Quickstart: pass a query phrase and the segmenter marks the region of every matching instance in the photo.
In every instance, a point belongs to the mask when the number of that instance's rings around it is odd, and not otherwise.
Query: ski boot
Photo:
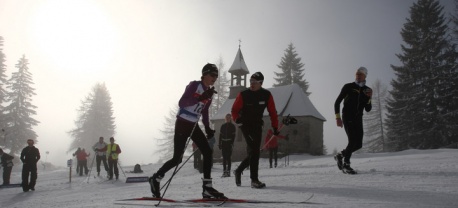
[[[202,197],[205,198],[226,199],[228,197],[225,197],[223,193],[219,192],[215,189],[212,186],[212,180],[211,178],[209,179],[202,179],[203,183],[202,189],[203,187]]]
[[[342,170],[343,173],[350,174],[357,174],[357,172],[353,169],[350,167],[350,163],[343,163]]]
[[[226,173],[226,177],[231,177],[230,172],[230,170],[227,170]]]
[[[266,186],[266,184],[262,182],[261,182],[258,180],[252,180],[251,185],[252,188],[256,188],[258,189],[265,188]]]
[[[234,173],[236,186],[241,186],[241,178],[242,172],[239,173],[237,170],[234,170],[233,173]]]
[[[337,153],[334,157],[335,161],[337,162],[337,167],[338,165],[339,170],[342,170],[343,163],[342,159],[343,161],[343,156],[341,152]]]
[[[153,197],[160,198],[160,181],[162,180],[163,176],[159,176],[156,172],[152,177],[150,177],[148,181],[149,181],[150,186]]]

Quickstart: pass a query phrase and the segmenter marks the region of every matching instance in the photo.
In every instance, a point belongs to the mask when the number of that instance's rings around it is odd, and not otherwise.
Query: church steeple
[[[248,68],[244,60],[240,47],[241,47],[240,42],[241,42],[239,39],[239,48],[233,63],[229,70],[228,71],[231,75],[231,85],[230,90],[229,99],[234,98],[236,97],[239,92],[245,89],[246,89],[246,75],[250,73],[249,72]],[[243,85],[242,83],[243,80]]]

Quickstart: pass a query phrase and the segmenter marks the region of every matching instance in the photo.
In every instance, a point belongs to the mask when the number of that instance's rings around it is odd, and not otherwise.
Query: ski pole
[[[118,165],[125,177],[126,179],[127,177],[119,162],[119,160],[117,160]]]
[[[93,164],[96,156],[95,154],[91,163],[91,169],[90,167],[89,172],[87,178],[87,183],[89,183],[89,180],[93,166]]]

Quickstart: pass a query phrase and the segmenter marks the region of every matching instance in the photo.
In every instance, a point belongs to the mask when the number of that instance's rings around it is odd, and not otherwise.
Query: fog
[[[278,65],[289,43],[293,43],[300,58],[305,65],[305,79],[309,83],[310,99],[317,109],[327,120],[324,124],[324,142],[329,153],[336,149],[343,149],[347,140],[344,130],[336,126],[333,109],[334,102],[342,86],[354,80],[355,69],[364,65],[368,70],[367,83],[369,87],[378,77],[386,86],[395,77],[390,65],[400,65],[395,53],[400,53],[402,41],[400,34],[414,0],[367,0],[241,1],[177,1],[173,0],[155,1],[113,1],[107,0],[75,1],[53,0],[32,1],[0,0],[0,34],[4,39],[3,52],[6,56],[7,73],[8,79],[16,69],[15,65],[24,53],[29,62],[29,70],[33,75],[35,93],[32,103],[38,107],[34,118],[41,123],[32,129],[38,134],[37,146],[43,154],[49,150],[47,161],[59,166],[65,166],[71,154],[67,152],[72,139],[67,132],[75,127],[76,111],[96,83],[105,83],[111,95],[117,132],[114,136],[123,151],[119,158],[124,164],[153,163],[160,157],[153,154],[157,147],[156,139],[161,137],[160,131],[164,123],[164,118],[177,103],[189,81],[200,79],[201,68],[208,62],[215,63],[221,56],[227,71],[231,65],[241,42],[241,49],[250,73],[261,71],[265,77],[264,88],[270,88],[274,82],[274,71],[280,72]],[[441,4],[446,7],[446,16],[455,8],[453,0],[440,0]]]

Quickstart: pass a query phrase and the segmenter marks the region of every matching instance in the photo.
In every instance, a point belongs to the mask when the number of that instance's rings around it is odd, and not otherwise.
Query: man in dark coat
[[[23,149],[21,153],[21,157],[20,158],[23,163],[22,176],[22,187],[24,192],[28,192],[30,190],[34,191],[37,177],[37,162],[38,162],[40,158],[40,154],[38,149],[34,146],[34,140],[30,139],[27,140],[28,146]],[[30,183],[29,180],[29,173],[30,175]]]
[[[2,149],[0,149],[0,152],[1,164],[3,168],[3,185],[9,185],[10,183],[10,177],[13,165],[13,163],[12,161],[14,157],[8,154],[4,153]]]
[[[220,129],[219,145],[218,146],[221,151],[222,149],[223,165],[223,177],[230,177],[231,163],[231,156],[232,154],[236,131],[235,125],[230,121],[232,121],[231,114],[227,114],[225,117],[226,123],[223,124]]]

